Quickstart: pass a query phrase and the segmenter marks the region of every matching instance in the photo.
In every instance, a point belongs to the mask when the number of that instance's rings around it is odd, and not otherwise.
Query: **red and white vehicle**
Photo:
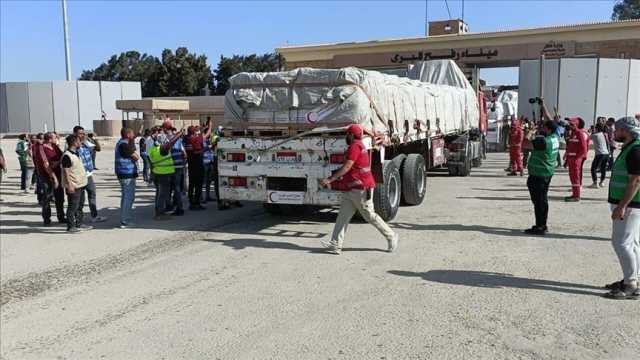
[[[339,192],[321,187],[319,182],[341,167],[346,149],[345,130],[349,124],[357,123],[384,136],[382,144],[374,145],[372,139],[365,137],[364,141],[372,156],[372,170],[378,184],[374,193],[374,202],[377,213],[387,221],[395,217],[400,204],[417,205],[424,200],[427,190],[426,170],[446,165],[452,175],[466,176],[481,157],[481,134],[479,129],[483,112],[478,104],[477,96],[460,70],[452,61],[444,67],[461,79],[458,87],[405,78],[353,68],[331,70],[303,68],[281,73],[242,73],[231,78],[231,88],[225,96],[225,136],[220,139],[217,148],[220,196],[222,200],[254,201],[264,203],[266,209],[277,211],[292,205],[330,207],[339,205],[341,198]],[[440,62],[435,72],[427,63],[413,70],[420,76],[437,76],[443,67]]]

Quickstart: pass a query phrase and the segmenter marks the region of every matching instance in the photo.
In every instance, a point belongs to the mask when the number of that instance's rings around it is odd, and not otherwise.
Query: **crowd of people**
[[[581,190],[583,182],[582,176],[590,145],[594,148],[595,155],[590,168],[592,183],[589,187],[595,189],[604,188],[607,172],[611,171],[617,146],[614,135],[615,127],[615,118],[598,117],[595,124],[587,131],[585,127],[585,121],[579,117],[574,117],[562,119],[557,115],[551,118],[555,125],[555,132],[560,144],[566,145],[566,151],[562,159],[558,151],[556,162],[556,167],[562,167],[567,168],[572,186],[572,195],[564,198],[566,202],[579,202],[581,197]],[[536,123],[526,117],[512,118],[510,123],[509,138],[510,164],[505,170],[508,176],[524,176],[533,147],[532,142],[543,125],[543,121]]]
[[[221,128],[214,129],[209,118],[205,127],[193,126],[180,130],[173,127],[171,120],[165,120],[162,125],[143,131],[137,143],[135,130],[128,128],[123,128],[114,150],[114,171],[120,185],[120,212],[119,227],[124,228],[133,226],[133,209],[136,191],[136,180],[141,172],[143,181],[149,186],[155,187],[156,193],[154,220],[165,220],[175,216],[183,216],[185,212],[183,196],[188,198],[189,210],[196,211],[205,210],[205,203],[216,200],[220,210],[242,205],[237,202],[218,201],[217,187],[213,186],[216,199],[212,197],[212,185],[217,177],[215,147],[222,132]],[[101,152],[101,145],[93,134],[88,134],[82,126],[75,126],[72,133],[62,141],[56,132],[50,132],[30,135],[20,134],[15,150],[20,164],[20,190],[26,194],[34,192],[40,205],[44,226],[50,226],[52,222],[52,202],[55,207],[55,214],[59,223],[66,224],[68,232],[75,233],[93,228],[86,223],[96,223],[106,221],[106,217],[98,214],[96,182],[93,175],[96,168],[96,153]],[[84,205],[88,198],[90,218],[86,222],[83,215]],[[4,156],[0,153],[0,174],[7,168]]]
[[[548,233],[547,223],[549,210],[548,197],[549,186],[557,168],[562,165],[568,169],[572,195],[564,198],[568,202],[579,202],[581,195],[583,165],[587,158],[590,140],[593,144],[595,155],[591,167],[592,182],[591,188],[604,188],[607,170],[612,172],[608,190],[608,202],[611,208],[612,230],[612,244],[622,268],[623,279],[604,286],[610,291],[605,296],[617,299],[636,299],[640,297],[640,113],[634,117],[625,117],[618,119],[599,117],[590,131],[585,131],[585,121],[578,117],[566,118],[562,121],[558,116],[552,117],[544,104],[544,100],[540,98],[539,103],[543,120],[535,124],[524,118],[512,120],[510,132],[510,167],[506,169],[511,176],[524,174],[524,163],[526,161],[528,174],[527,185],[534,208],[535,224],[524,232],[528,234],[542,236]],[[560,144],[563,140],[567,143],[564,159],[560,158]],[[614,153],[619,147],[620,154],[614,159]],[[526,156],[523,149],[527,149]]]

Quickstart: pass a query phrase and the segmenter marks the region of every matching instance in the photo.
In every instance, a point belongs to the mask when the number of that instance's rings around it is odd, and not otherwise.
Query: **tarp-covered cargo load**
[[[411,136],[419,129],[423,132],[429,128],[432,132],[451,133],[465,131],[477,126],[479,113],[475,94],[466,80],[457,84],[462,86],[441,85],[350,67],[341,69],[323,69],[301,68],[285,72],[261,73],[240,73],[230,78],[230,88],[225,95],[225,126],[240,128],[259,125],[277,125],[324,126],[335,127],[356,122],[375,131],[387,131],[392,125],[394,133]],[[429,69],[432,78],[438,78],[436,69]],[[439,67],[448,71],[451,67]]]

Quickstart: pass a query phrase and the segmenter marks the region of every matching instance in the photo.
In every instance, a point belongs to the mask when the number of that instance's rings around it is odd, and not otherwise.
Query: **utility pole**
[[[428,0],[425,0],[425,36],[427,36],[428,38],[429,32],[428,13]]]
[[[65,56],[66,72],[66,80],[71,81],[72,74],[71,70],[70,55],[69,45],[68,32],[68,25],[67,4],[67,0],[62,0],[63,23],[64,37]]]

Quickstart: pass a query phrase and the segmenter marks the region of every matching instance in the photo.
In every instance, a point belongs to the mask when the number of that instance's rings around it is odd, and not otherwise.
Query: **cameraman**
[[[538,134],[532,141],[533,148],[527,167],[529,175],[527,185],[535,211],[535,225],[530,228],[525,230],[525,233],[533,235],[545,235],[547,231],[548,205],[548,194],[550,182],[555,172],[558,150],[559,152],[559,142],[556,132],[557,127],[556,123],[552,121],[548,111],[545,106],[543,99],[539,99],[540,108],[545,119],[539,130]]]

